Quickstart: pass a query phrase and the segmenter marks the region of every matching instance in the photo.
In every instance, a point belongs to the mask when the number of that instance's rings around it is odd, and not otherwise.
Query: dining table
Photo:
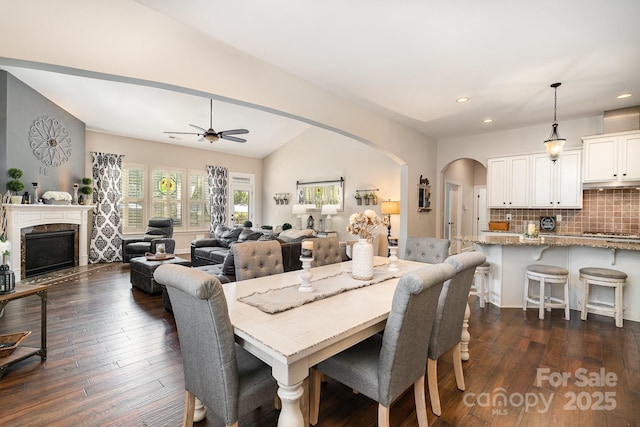
[[[238,344],[270,366],[274,377],[278,384],[278,396],[281,402],[281,410],[278,421],[280,427],[299,427],[308,423],[308,412],[304,413],[300,403],[311,367],[383,330],[390,311],[395,288],[402,275],[425,266],[424,263],[402,260],[397,261],[397,271],[390,271],[388,267],[389,261],[384,257],[374,257],[374,278],[370,281],[357,281],[351,277],[351,261],[333,264],[225,284],[223,288],[230,318]],[[302,276],[310,273],[312,290],[304,293],[298,290],[303,281]]]

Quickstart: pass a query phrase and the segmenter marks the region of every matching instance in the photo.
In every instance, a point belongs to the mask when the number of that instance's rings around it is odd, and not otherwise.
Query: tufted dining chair
[[[479,252],[473,251],[450,256],[445,260],[445,264],[451,265],[456,271],[455,276],[445,283],[439,298],[436,317],[433,324],[430,336],[427,367],[427,376],[432,410],[437,416],[441,416],[441,410],[437,378],[437,360],[445,353],[453,348],[453,365],[458,389],[464,391],[465,387],[460,350],[461,335],[465,310],[467,305],[469,292],[474,279],[476,267],[485,262],[485,255]]]
[[[443,263],[435,265],[428,265],[401,277],[395,291],[390,311],[383,334],[376,334],[320,363],[312,371],[310,420],[313,425],[317,424],[320,398],[321,375],[325,374],[378,402],[378,426],[389,426],[389,409],[392,403],[413,384],[417,417],[420,427],[427,427],[427,420],[424,381],[430,331],[436,313],[438,297],[441,292],[444,282],[454,276],[455,270],[451,264]]]
[[[343,262],[339,242],[337,238],[329,237],[331,238],[315,238],[305,239],[305,241],[313,241],[313,260],[311,266],[316,267],[324,265]]]
[[[450,240],[446,239],[441,239],[429,237],[408,237],[406,243],[405,255],[404,259],[412,261],[421,262],[432,264],[442,263],[449,255]]]
[[[233,327],[230,321],[225,297],[220,282],[214,277],[202,271],[175,264],[167,264],[159,266],[154,273],[154,279],[166,287],[171,300],[180,343],[185,385],[185,402],[183,426],[193,425],[194,408],[196,396],[210,410],[223,420],[226,426],[237,426],[240,415],[256,409],[266,403],[271,403],[277,390],[277,384],[271,374],[271,368],[235,343]]]
[[[231,249],[234,258],[235,274],[236,281],[240,281],[275,274],[284,273],[281,245],[278,241],[274,240],[268,241],[255,241],[232,245]]]

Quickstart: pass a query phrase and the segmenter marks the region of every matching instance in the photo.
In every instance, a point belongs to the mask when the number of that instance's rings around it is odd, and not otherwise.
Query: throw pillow
[[[231,276],[235,276],[234,256],[231,249],[225,257],[222,267],[222,274],[225,275]]]

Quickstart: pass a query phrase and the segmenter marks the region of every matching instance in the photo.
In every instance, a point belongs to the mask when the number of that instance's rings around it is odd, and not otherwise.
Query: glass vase
[[[357,280],[369,280],[373,278],[373,261],[374,257],[373,246],[367,239],[359,239],[359,241],[354,244],[352,250],[352,277]]]

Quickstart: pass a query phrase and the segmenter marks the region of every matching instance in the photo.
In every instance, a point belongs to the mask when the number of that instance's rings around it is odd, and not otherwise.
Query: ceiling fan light
[[[210,142],[214,142],[218,140],[219,138],[217,134],[208,133],[210,134],[206,134],[202,137],[205,137],[203,138]]]

